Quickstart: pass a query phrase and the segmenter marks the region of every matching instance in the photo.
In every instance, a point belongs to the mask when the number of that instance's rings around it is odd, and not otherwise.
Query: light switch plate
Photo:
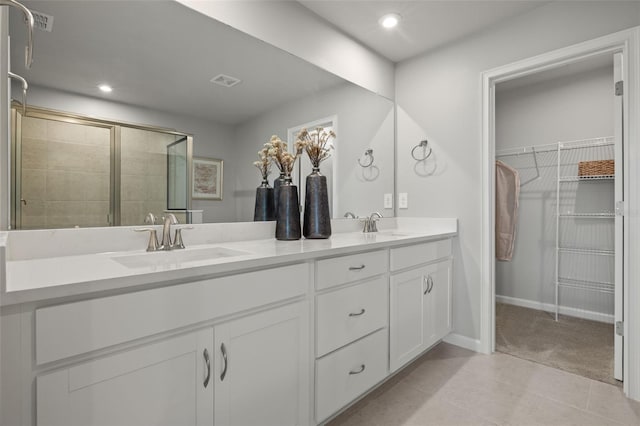
[[[393,197],[391,193],[385,193],[384,196],[384,208],[387,209],[392,209],[393,207]]]
[[[399,199],[398,201],[400,210],[401,209],[407,209],[408,207],[408,193],[399,193]]]

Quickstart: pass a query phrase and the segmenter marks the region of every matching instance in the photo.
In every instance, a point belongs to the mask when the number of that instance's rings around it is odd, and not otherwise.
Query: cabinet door
[[[242,425],[281,426],[306,424],[309,420],[309,342],[308,307],[307,302],[301,302],[221,324],[215,328],[215,424],[222,426]]]
[[[409,271],[391,276],[390,285],[390,368],[392,372],[398,369],[421,352],[424,348],[424,319],[423,315],[425,300],[424,293],[426,286],[424,282],[425,268],[417,268]]]
[[[425,333],[425,348],[430,346],[447,335],[451,330],[451,301],[452,281],[451,277],[452,265],[452,260],[447,260],[427,266],[425,273],[425,282],[426,286],[424,323]]]
[[[67,426],[122,425],[211,425],[213,421],[213,380],[210,359],[213,347],[213,329],[206,329],[162,341],[124,352],[93,360],[37,377],[37,425],[62,425]]]

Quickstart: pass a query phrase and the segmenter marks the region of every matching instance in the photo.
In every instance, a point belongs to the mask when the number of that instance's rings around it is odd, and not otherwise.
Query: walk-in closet
[[[496,265],[496,350],[608,383],[619,384],[622,377],[622,338],[616,334],[615,323],[621,317],[622,223],[616,212],[616,201],[621,199],[622,189],[621,98],[615,94],[623,88],[615,82],[621,78],[615,66],[620,57],[607,54],[498,84],[496,91]]]

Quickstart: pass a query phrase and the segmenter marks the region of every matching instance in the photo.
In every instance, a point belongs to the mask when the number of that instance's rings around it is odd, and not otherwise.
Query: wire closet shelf
[[[557,153],[556,212],[555,321],[559,319],[561,289],[584,291],[593,294],[613,295],[615,290],[615,277],[613,265],[615,251],[607,241],[606,235],[614,235],[614,207],[607,198],[607,194],[613,195],[613,186],[597,193],[587,192],[580,194],[580,183],[599,182],[614,181],[615,175],[609,168],[583,167],[612,160],[615,155],[614,137],[597,138],[554,143]],[[587,246],[581,241],[589,229],[593,235]],[[592,211],[594,200],[599,197],[605,200],[605,206],[601,204]],[[581,196],[590,202],[581,203]],[[573,233],[567,231],[571,226],[575,229]],[[598,171],[604,170],[605,174]]]

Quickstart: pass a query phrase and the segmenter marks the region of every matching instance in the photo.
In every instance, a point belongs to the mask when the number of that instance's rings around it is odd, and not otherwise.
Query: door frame
[[[640,400],[640,308],[631,309],[629,301],[640,300],[640,264],[628,260],[640,258],[640,174],[637,166],[640,162],[640,124],[638,118],[640,114],[640,26],[550,52],[482,72],[481,76],[482,92],[482,166],[483,170],[482,193],[481,300],[480,325],[480,348],[483,353],[492,353],[495,349],[495,225],[494,221],[495,189],[495,84],[562,66],[601,54],[621,52],[624,58],[623,73],[625,78],[623,100],[625,107],[623,114],[623,175],[625,209],[623,221],[625,231],[623,261],[624,335],[623,368],[624,392],[630,398]]]

